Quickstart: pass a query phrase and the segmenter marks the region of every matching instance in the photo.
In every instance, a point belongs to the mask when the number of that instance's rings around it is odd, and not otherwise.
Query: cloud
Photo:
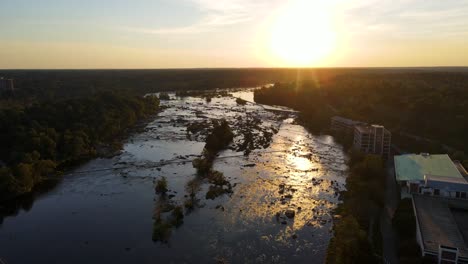
[[[362,35],[371,34],[388,34],[393,37],[408,38],[442,37],[464,35],[468,34],[468,18],[466,15],[468,12],[468,2],[452,0],[436,1],[438,0],[395,0],[391,1],[387,0],[378,1],[374,0],[354,1],[346,1],[346,6],[341,10],[345,26],[351,34],[358,34]]]
[[[226,26],[247,22],[255,18],[259,10],[263,10],[270,4],[276,1],[260,0],[255,1],[247,0],[187,0],[195,4],[203,15],[203,16],[200,20],[190,25],[178,27],[150,28],[132,27],[120,27],[122,29],[133,32],[149,34],[195,34],[199,33],[210,32]]]

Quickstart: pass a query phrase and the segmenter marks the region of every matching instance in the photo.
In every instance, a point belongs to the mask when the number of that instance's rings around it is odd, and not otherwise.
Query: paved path
[[[385,204],[384,210],[382,212],[380,221],[380,225],[383,243],[383,257],[386,263],[391,264],[395,264],[399,263],[399,259],[397,253],[396,241],[397,242],[396,234],[392,226],[392,219],[395,211],[398,205],[399,200],[399,195],[394,177],[394,173],[393,164],[387,163],[388,169],[386,177]]]

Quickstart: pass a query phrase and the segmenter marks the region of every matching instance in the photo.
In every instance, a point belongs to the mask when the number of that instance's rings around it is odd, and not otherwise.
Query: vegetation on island
[[[155,211],[153,217],[153,221],[152,240],[155,242],[160,242],[167,243],[172,233],[173,228],[178,228],[183,224],[184,218],[184,210],[182,206],[178,205],[170,200],[171,196],[167,196],[168,190],[169,192],[167,180],[165,177],[161,177],[160,179],[156,180],[154,189],[156,194],[160,196],[157,200]]]
[[[19,108],[5,108],[0,110],[0,183],[0,200],[6,200],[32,191],[35,186],[44,181],[58,178],[63,170],[69,166],[100,155],[106,155],[120,148],[122,138],[130,128],[134,127],[138,121],[155,114],[159,106],[159,98],[152,96],[132,96],[106,92],[86,97],[26,105]]]
[[[168,192],[167,183],[167,179],[164,177],[160,178],[162,179],[157,180],[155,188],[155,192],[158,194],[166,194]]]
[[[208,180],[211,185],[206,195],[206,199],[214,199],[222,194],[231,192],[232,190],[231,184],[225,178],[222,172],[213,170],[213,163],[217,155],[221,150],[226,149],[228,145],[232,142],[234,135],[226,120],[222,119],[223,120],[213,120],[213,129],[206,139],[206,143],[201,158],[195,159],[193,162],[193,166],[197,171],[197,175],[202,178]]]
[[[168,93],[162,92],[160,92],[158,98],[161,100],[170,100],[170,97]]]
[[[183,224],[184,214],[184,206],[188,212],[194,209],[198,202],[196,195],[201,188],[201,181],[206,180],[211,184],[205,196],[206,199],[214,199],[226,193],[232,192],[231,184],[226,179],[222,172],[217,171],[212,168],[214,160],[218,152],[226,148],[233,139],[234,136],[226,120],[213,120],[212,123],[213,128],[207,137],[205,146],[203,150],[202,157],[193,161],[193,167],[197,169],[197,177],[189,181],[186,185],[187,194],[183,206],[173,204],[170,200],[166,199],[166,193],[168,192],[167,181],[165,176],[155,182],[155,192],[160,195],[154,217],[152,239],[156,242],[158,241],[167,243],[174,227],[177,228]],[[171,212],[168,216],[163,214]]]

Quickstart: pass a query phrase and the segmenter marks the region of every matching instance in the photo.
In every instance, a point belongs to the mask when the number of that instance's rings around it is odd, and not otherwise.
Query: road
[[[394,168],[392,162],[388,162],[387,165],[386,185],[385,194],[385,206],[382,212],[380,221],[380,225],[383,243],[383,256],[385,263],[394,264],[399,263],[396,244],[397,240],[396,234],[392,226],[392,219],[395,211],[398,205],[400,199],[398,191],[394,177]]]

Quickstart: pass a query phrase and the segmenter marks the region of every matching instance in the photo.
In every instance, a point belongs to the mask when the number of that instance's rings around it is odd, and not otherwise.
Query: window
[[[467,196],[466,192],[461,192],[461,197],[462,199],[466,199],[467,197]]]
[[[456,194],[456,198],[460,198],[460,192],[457,191]]]
[[[434,189],[434,195],[435,195],[439,196],[440,194],[440,190],[438,189]]]
[[[455,252],[452,251],[442,250],[441,258],[445,260],[455,260],[457,256],[456,250]]]

